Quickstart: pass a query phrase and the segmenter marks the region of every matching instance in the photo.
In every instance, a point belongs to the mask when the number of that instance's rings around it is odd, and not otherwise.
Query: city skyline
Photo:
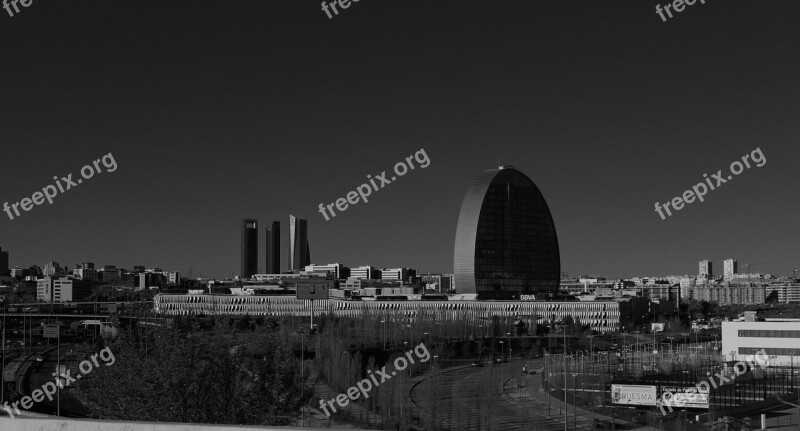
[[[457,220],[464,189],[477,172],[510,163],[529,176],[546,196],[558,233],[563,272],[618,278],[636,274],[694,273],[699,259],[736,257],[742,269],[748,262],[754,271],[788,274],[800,260],[793,236],[799,203],[782,189],[800,183],[797,112],[798,100],[786,95],[796,84],[798,37],[793,19],[800,6],[792,2],[707,4],[662,24],[651,5],[630,1],[572,7],[562,2],[508,2],[488,8],[456,8],[446,4],[425,4],[425,14],[400,2],[364,2],[329,21],[316,3],[236,4],[223,8],[204,0],[193,3],[190,16],[182,4],[121,2],[49,5],[29,8],[0,27],[6,45],[0,94],[16,102],[0,107],[5,152],[11,161],[4,166],[0,202],[17,202],[101,155],[112,153],[119,168],[112,174],[97,177],[18,218],[0,220],[0,246],[11,253],[10,266],[65,262],[107,262],[126,267],[145,263],[206,276],[226,277],[240,270],[238,220],[251,215],[264,221],[283,220],[291,213],[308,220],[315,249],[312,261],[413,267],[425,272],[451,272]],[[329,201],[423,147],[432,162],[327,222],[318,212],[318,203]],[[674,196],[758,147],[768,161],[662,221],[652,205]],[[398,38],[386,30],[399,22],[427,30]],[[759,31],[741,31],[742,22]],[[359,63],[365,52],[373,61]]]

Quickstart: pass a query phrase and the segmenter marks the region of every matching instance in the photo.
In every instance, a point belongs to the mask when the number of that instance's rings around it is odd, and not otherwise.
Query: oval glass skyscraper
[[[546,299],[557,293],[560,277],[560,257],[557,236],[552,216],[541,192],[527,176],[510,166],[502,166],[478,175],[469,187],[464,198],[459,216],[455,241],[454,262],[455,284],[458,293],[476,293],[478,299],[519,299],[519,295],[536,295],[536,299]]]

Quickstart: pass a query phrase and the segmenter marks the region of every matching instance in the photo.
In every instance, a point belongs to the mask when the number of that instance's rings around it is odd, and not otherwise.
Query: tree
[[[77,393],[80,399],[98,415],[108,419],[170,422],[260,425],[285,425],[292,423],[304,401],[298,367],[288,340],[262,328],[257,334],[240,334],[226,325],[215,325],[203,330],[197,320],[190,326],[137,327],[133,324],[129,331],[106,346],[113,353],[116,360],[112,365],[94,370],[90,376],[78,382]],[[84,356],[98,351],[104,346],[86,346]]]
[[[767,296],[765,300],[766,303],[778,303],[779,299],[777,290],[772,290]]]

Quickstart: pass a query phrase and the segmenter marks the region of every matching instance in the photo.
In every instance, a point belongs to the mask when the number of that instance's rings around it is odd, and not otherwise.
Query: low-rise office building
[[[412,320],[421,312],[433,312],[443,319],[465,318],[477,321],[485,321],[495,315],[517,317],[532,323],[547,324],[553,321],[559,321],[569,316],[599,332],[613,332],[619,329],[620,316],[619,303],[611,301],[586,302],[582,301],[561,302],[545,301],[428,301],[418,300],[396,301],[351,301],[335,299],[310,301],[297,299],[293,296],[174,295],[161,293],[154,298],[154,311],[168,315],[249,315],[253,316],[280,315],[310,315],[313,302],[314,314],[327,313],[339,316],[360,317],[363,313],[394,316],[393,318]]]
[[[47,276],[37,280],[37,300],[45,302],[75,302],[84,300],[92,294],[92,286],[91,282],[81,280],[71,277],[53,277]]]
[[[770,356],[770,366],[800,364],[800,319],[771,319],[763,321],[756,321],[751,317],[756,313],[748,312],[749,317],[742,321],[722,322],[722,352],[728,360],[740,361],[762,349]]]

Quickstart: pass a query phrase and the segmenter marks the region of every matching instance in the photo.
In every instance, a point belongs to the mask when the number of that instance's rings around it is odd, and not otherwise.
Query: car
[[[479,361],[476,361],[471,364],[474,367],[484,367],[485,365],[484,363]]]

